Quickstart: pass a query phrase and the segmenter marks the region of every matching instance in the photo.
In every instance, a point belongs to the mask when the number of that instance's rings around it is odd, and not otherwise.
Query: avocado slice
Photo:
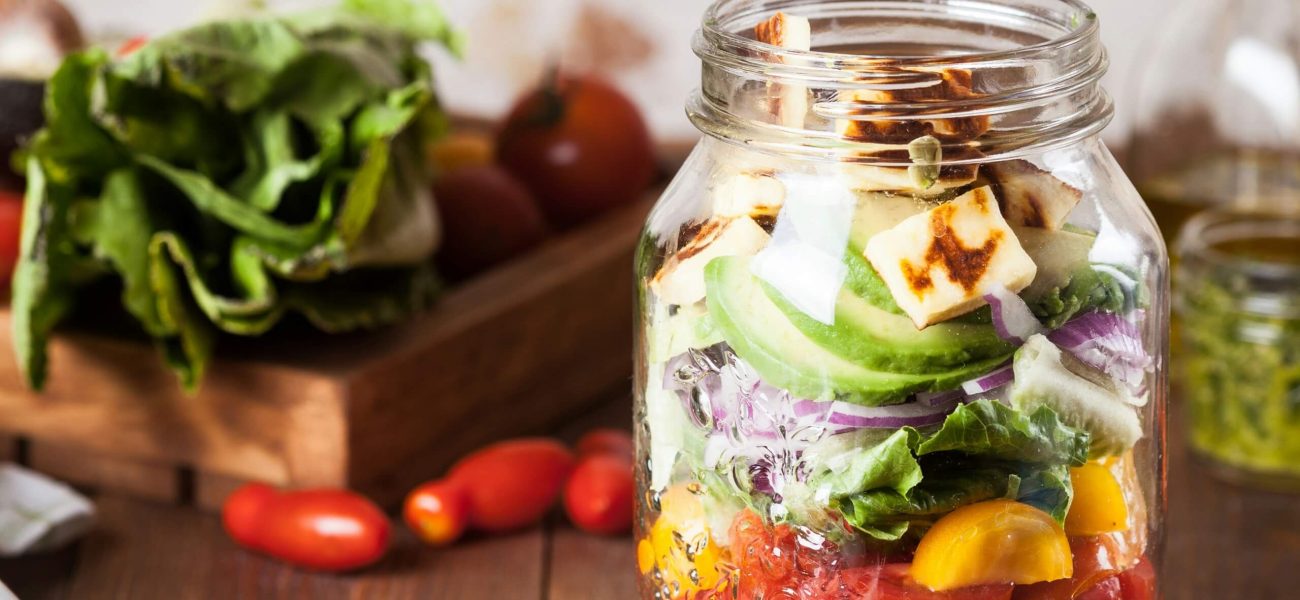
[[[911,393],[949,389],[990,370],[1006,359],[1001,355],[936,373],[912,373],[877,370],[842,357],[820,346],[801,331],[763,289],[762,282],[749,272],[749,257],[719,257],[706,266],[707,306],[725,340],[739,357],[747,362],[769,383],[786,389],[800,397],[821,400],[836,399],[873,406],[903,402]]]
[[[844,287],[837,300],[834,323],[828,325],[802,312],[770,285],[762,284],[768,296],[803,334],[823,348],[847,360],[874,369],[905,373],[939,373],[961,367],[969,362],[995,358],[1009,360],[1016,346],[1000,339],[991,325],[949,321],[918,330],[910,319],[880,308]]]

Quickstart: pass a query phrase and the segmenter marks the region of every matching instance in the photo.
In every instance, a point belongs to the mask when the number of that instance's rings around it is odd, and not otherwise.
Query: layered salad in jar
[[[924,134],[892,139],[910,166],[785,161],[712,139],[703,146],[714,158],[697,215],[650,217],[683,223],[643,250],[641,451],[646,464],[636,553],[645,597],[698,599],[1140,599],[1157,597],[1148,541],[1152,470],[1135,460],[1135,448],[1150,436],[1156,354],[1144,341],[1150,296],[1142,275],[1084,224],[1085,193],[1032,159],[962,161],[943,155],[953,139],[976,140],[988,121],[973,117],[923,123]],[[797,35],[807,21],[780,14],[757,28],[757,36]],[[859,118],[838,125],[847,139],[882,139],[881,124]],[[936,71],[944,94],[969,93],[969,74],[953,69]]]

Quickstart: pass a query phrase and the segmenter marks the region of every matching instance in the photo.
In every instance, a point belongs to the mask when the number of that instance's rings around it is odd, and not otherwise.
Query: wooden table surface
[[[471,539],[445,550],[425,549],[400,526],[393,550],[379,566],[359,574],[340,576],[303,573],[241,550],[223,536],[218,517],[198,511],[111,496],[97,497],[101,526],[77,545],[51,555],[0,561],[0,578],[23,599],[84,599],[295,598],[327,600],[337,598],[424,598],[454,600],[618,600],[635,598],[633,545],[629,539],[593,537],[574,530],[557,517],[538,529],[504,537]],[[1169,498],[1164,593],[1167,600],[1270,600],[1300,597],[1300,497],[1253,491],[1217,482],[1187,456],[1176,411],[1171,416]],[[559,434],[568,438],[593,423],[626,423],[629,414],[627,397],[619,397]]]

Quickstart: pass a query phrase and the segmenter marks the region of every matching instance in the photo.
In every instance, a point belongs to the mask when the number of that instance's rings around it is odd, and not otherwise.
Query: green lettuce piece
[[[1138,280],[1115,268],[1104,265],[1091,265],[1076,272],[1065,286],[1054,288],[1041,297],[1032,299],[1028,303],[1032,311],[1047,328],[1056,329],[1078,314],[1091,310],[1121,313],[1144,302],[1142,288]]]
[[[942,452],[957,452],[1000,460],[1041,464],[1063,464],[1081,466],[1088,460],[1090,437],[1086,431],[1065,426],[1053,410],[1043,405],[1029,415],[996,401],[981,400],[960,406],[946,418],[940,429],[918,445],[917,452],[921,456]]]
[[[294,312],[327,332],[382,326],[426,307],[441,287],[428,262],[439,235],[421,152],[445,120],[433,94],[431,69],[416,50],[425,40],[458,47],[459,38],[433,4],[411,0],[365,0],[302,15],[213,22],[156,38],[128,57],[114,60],[98,49],[69,56],[47,86],[45,125],[25,151],[30,184],[22,250],[13,285],[14,343],[22,371],[32,387],[40,388],[46,373],[45,349],[50,331],[72,307],[79,290],[95,278],[121,284],[123,307],[154,340],[187,389],[198,385],[220,334],[260,335]]]
[[[992,400],[981,400],[958,407],[937,430],[925,435],[911,428],[902,428],[874,447],[853,450],[826,460],[812,479],[812,487],[825,493],[850,524],[876,540],[893,541],[929,526],[938,518],[961,506],[989,499],[1010,498],[1036,506],[1063,523],[1072,498],[1068,467],[1082,465],[1088,458],[1089,434],[1064,425],[1050,408],[1042,407],[1029,416]]]
[[[913,428],[902,428],[891,434],[889,438],[875,446],[865,448],[857,447],[830,459],[827,464],[828,472],[823,475],[818,485],[829,485],[830,492],[837,496],[846,496],[862,490],[888,490],[904,495],[922,481],[921,467],[915,455],[920,439],[919,433]]]
[[[71,261],[69,249],[55,241],[66,237],[68,201],[49,187],[45,172],[35,157],[28,160],[27,178],[28,186],[24,209],[20,243],[21,256],[16,265],[12,281],[13,293],[11,303],[14,350],[21,370],[28,384],[34,388],[42,387],[46,375],[47,363],[45,349],[50,331],[72,306],[72,289],[67,277],[68,266]]]
[[[463,36],[455,29],[451,27],[443,12],[436,4],[426,1],[398,0],[344,0],[342,4],[344,9],[390,27],[398,28],[411,37],[438,42],[458,56],[463,52],[464,44]]]
[[[998,468],[949,468],[936,470],[904,493],[891,488],[873,489],[846,497],[841,501],[840,510],[851,524],[875,539],[890,541],[901,539],[913,526],[926,527],[941,516],[964,505],[1006,496],[1010,474]]]

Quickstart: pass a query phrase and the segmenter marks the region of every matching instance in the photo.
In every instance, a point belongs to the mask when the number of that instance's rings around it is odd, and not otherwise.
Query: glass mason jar
[[[1107,66],[1094,13],[1076,0],[774,1],[723,0],[709,9],[693,47],[703,62],[702,89],[689,100],[688,114],[705,135],[649,217],[636,260],[639,280],[635,389],[638,458],[637,556],[642,597],[704,599],[1071,598],[1095,588],[1129,598],[1154,597],[1163,506],[1163,421],[1168,310],[1167,259],[1162,239],[1141,199],[1097,136],[1111,116],[1111,102],[1097,82]]]
[[[1188,222],[1179,239],[1175,302],[1182,325],[1180,396],[1187,398],[1190,446],[1218,474],[1232,481],[1273,489],[1300,491],[1300,217],[1289,218],[1271,214],[1245,214],[1213,210],[1202,212]]]

